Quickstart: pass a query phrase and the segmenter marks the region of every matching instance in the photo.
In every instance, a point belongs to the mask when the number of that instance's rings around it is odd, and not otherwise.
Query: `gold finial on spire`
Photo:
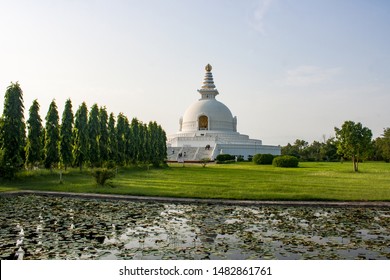
[[[205,69],[207,72],[211,72],[212,68],[213,67],[209,64],[207,64],[205,68]]]

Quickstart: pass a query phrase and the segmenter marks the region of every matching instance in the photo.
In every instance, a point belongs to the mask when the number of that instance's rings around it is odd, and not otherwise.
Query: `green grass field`
[[[178,164],[170,164],[168,168],[146,170],[138,167],[119,168],[118,175],[111,182],[113,186],[98,187],[87,170],[81,172],[76,169],[69,170],[63,174],[63,183],[59,184],[59,171],[52,172],[45,170],[20,172],[17,178],[12,181],[0,181],[0,191],[27,190],[61,191],[68,192],[103,193],[151,196],[233,199],[260,200],[322,200],[345,201],[390,201],[390,164],[378,162],[360,163],[360,172],[356,173],[352,172],[352,164],[348,162],[342,163],[300,163],[300,168],[280,168],[243,163],[223,165],[209,164],[204,168],[199,164],[187,164],[183,167]]]

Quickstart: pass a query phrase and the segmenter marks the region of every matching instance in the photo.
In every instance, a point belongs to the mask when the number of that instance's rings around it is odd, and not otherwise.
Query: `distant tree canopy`
[[[288,155],[297,157],[301,161],[339,161],[340,157],[337,153],[337,149],[336,145],[335,138],[324,139],[323,142],[314,141],[310,144],[304,140],[298,139],[292,144],[288,143],[287,145],[282,147],[281,152],[282,155]]]
[[[376,138],[374,142],[374,151],[376,159],[385,160],[383,161],[390,162],[390,128],[385,128],[383,133],[381,137]]]
[[[61,121],[60,120],[55,99],[51,103],[45,119],[45,128],[39,113],[40,107],[38,101],[34,100],[30,108],[27,123],[27,139],[26,135],[26,125],[24,118],[23,93],[18,83],[11,83],[5,94],[4,109],[3,114],[0,119],[0,177],[7,177],[12,178],[18,170],[25,166],[29,168],[42,166],[49,168],[57,167],[60,162],[65,169],[69,166],[82,168],[84,166],[92,167],[111,166],[115,164],[123,165],[140,163],[149,165],[158,166],[164,163],[166,158],[166,135],[163,129],[155,121],[145,125],[134,117],[130,123],[127,117],[121,112],[116,119],[113,113],[108,114],[106,108],[93,104],[89,112],[85,101],[80,105],[75,115],[73,115],[71,99],[66,101]]]

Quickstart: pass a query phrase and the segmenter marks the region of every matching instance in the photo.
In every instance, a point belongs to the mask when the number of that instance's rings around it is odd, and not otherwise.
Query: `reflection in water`
[[[6,199],[0,197],[0,259],[390,259],[390,208],[350,208],[266,207],[255,207],[157,203],[88,200],[67,198],[51,198],[35,196],[21,196]]]

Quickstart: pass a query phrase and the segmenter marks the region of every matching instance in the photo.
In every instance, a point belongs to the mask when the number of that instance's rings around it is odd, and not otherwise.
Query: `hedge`
[[[283,156],[279,156],[274,158],[272,164],[277,167],[298,167],[299,161],[297,157],[285,155]]]
[[[252,160],[254,164],[265,165],[271,165],[273,161],[274,157],[272,154],[257,154],[255,155],[254,155]]]

